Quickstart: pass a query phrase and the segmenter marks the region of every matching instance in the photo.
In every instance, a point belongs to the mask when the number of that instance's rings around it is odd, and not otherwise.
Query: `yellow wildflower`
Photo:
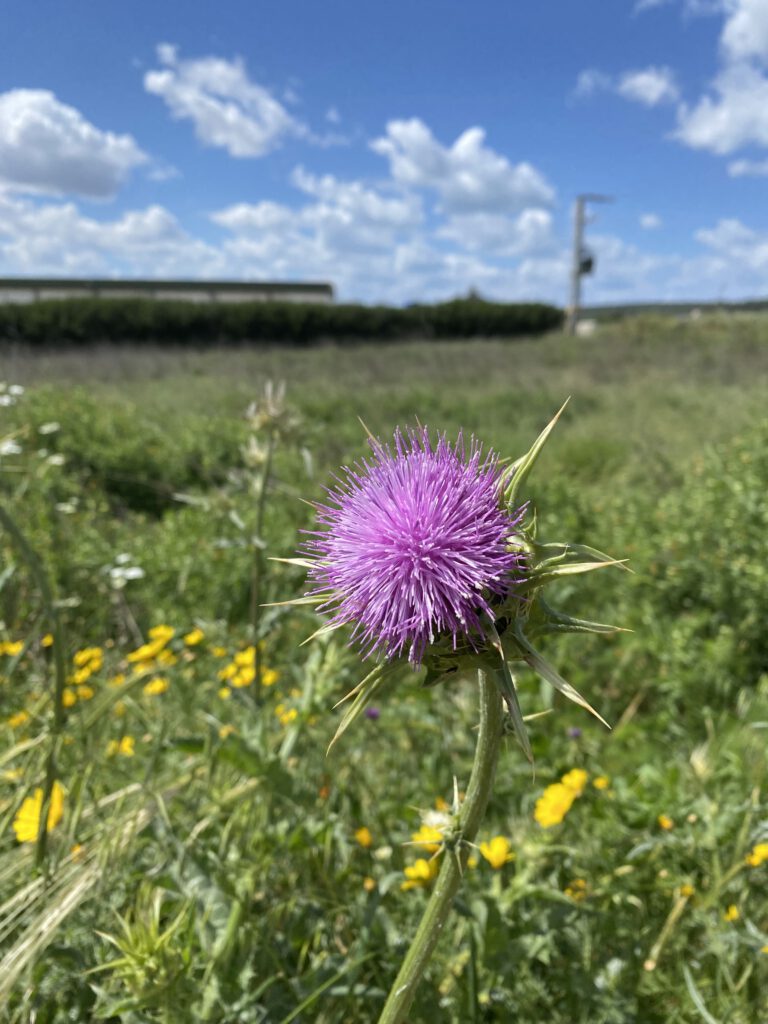
[[[77,695],[80,699],[85,700],[89,700],[93,698],[95,692],[91,686],[87,685],[77,685]]]
[[[364,826],[356,830],[355,834],[355,839],[360,846],[367,849],[373,845],[373,838],[371,832],[367,827]]]
[[[24,710],[20,710],[7,719],[7,724],[13,729],[19,728],[25,724],[30,720],[30,716],[28,712]]]
[[[165,693],[169,687],[168,681],[164,677],[156,676],[143,686],[143,693],[147,695],[159,695]]]
[[[731,904],[724,913],[723,917],[726,922],[734,922],[740,918],[740,912],[738,908],[735,904]]]
[[[79,843],[75,843],[70,850],[70,854],[71,858],[74,862],[78,862],[83,859],[85,853],[85,849],[84,845]]]
[[[287,726],[297,718],[298,712],[296,708],[287,709],[284,704],[280,703],[275,709],[275,713],[282,725]]]
[[[127,757],[132,757],[135,753],[135,742],[133,737],[127,735],[122,737],[119,741],[115,740],[110,740],[107,746],[107,756],[121,755]]]
[[[582,769],[573,769],[561,777],[561,783],[574,792],[577,797],[582,794],[588,779],[588,773]]]
[[[279,677],[279,673],[277,670],[270,668],[264,668],[261,673],[261,684],[266,687],[270,687],[278,681]]]
[[[69,687],[65,687],[62,692],[62,704],[66,709],[75,705],[77,701],[76,692]]]
[[[593,787],[599,790],[603,790],[607,789],[610,784],[610,779],[606,776],[597,776],[593,781]]]
[[[36,842],[40,828],[43,803],[43,788],[37,787],[32,796],[26,797],[19,809],[13,822],[13,828],[19,843]],[[56,779],[53,784],[47,818],[46,831],[51,833],[63,816],[64,792],[63,787]]]
[[[242,667],[231,677],[231,685],[236,688],[241,688],[249,686],[252,684],[255,678],[255,669],[252,667]]]
[[[148,643],[144,644],[127,655],[127,662],[134,664],[140,664],[154,661],[165,645],[166,641],[161,639]]]
[[[218,695],[221,699],[226,700],[230,699],[232,695],[232,691],[228,686],[224,686],[218,689]]]
[[[160,642],[164,645],[175,635],[175,629],[165,624],[160,624],[150,628],[148,635],[151,640]]]
[[[695,891],[694,887],[690,883],[686,883],[681,886],[680,891],[681,896],[690,898],[694,895]]]
[[[763,862],[768,861],[768,843],[758,843],[746,858],[747,864],[753,867],[760,866]]]
[[[54,641],[53,635],[50,633],[46,633],[41,639],[41,645],[44,649],[52,646]]]
[[[467,858],[467,867],[470,869],[476,869],[479,863],[479,859],[476,855],[472,854]]]
[[[674,820],[666,814],[660,814],[657,819],[657,823],[662,830],[668,831],[674,828]]]
[[[401,885],[401,890],[406,891],[418,887],[428,887],[436,877],[439,871],[439,864],[436,858],[428,860],[420,858],[413,864],[404,868],[404,873],[407,879]]]
[[[96,671],[102,667],[103,661],[103,650],[99,647],[87,647],[76,652],[73,657],[73,664],[78,668],[83,668],[88,667],[92,671]]]
[[[220,680],[230,680],[238,673],[238,669],[234,662],[231,662],[227,665],[218,671],[217,675]]]
[[[422,824],[417,832],[412,834],[412,839],[415,844],[430,853],[436,853],[442,848],[443,834],[439,829],[427,824]]]
[[[172,666],[178,663],[178,657],[174,652],[168,649],[162,649],[157,656],[157,663],[161,665]]]
[[[561,823],[571,807],[577,795],[575,790],[561,783],[556,783],[547,787],[542,795],[536,802],[534,813],[534,818],[542,828],[547,828]]]
[[[488,842],[482,842],[479,847],[481,855],[486,859],[493,868],[497,870],[503,867],[507,863],[515,858],[515,854],[511,850],[511,845],[506,837],[502,836],[495,836]]]
[[[237,731],[232,724],[223,724],[219,729],[219,739],[225,740],[231,735]]]
[[[363,879],[363,887],[366,892],[370,893],[376,889],[376,882],[372,877],[368,876]]]
[[[768,944],[767,944],[762,947],[761,948],[760,952],[764,954],[768,954]]]
[[[205,636],[203,630],[198,627],[195,627],[187,634],[183,638],[184,643],[188,646],[195,646],[201,643]]]
[[[11,642],[10,640],[0,644],[0,654],[5,654],[11,657],[13,657],[21,653],[24,645],[22,641]]]
[[[125,715],[127,708],[124,700],[119,700],[114,704],[113,712],[116,717],[122,717]]]
[[[238,667],[251,667],[254,665],[255,657],[255,647],[252,645],[247,648],[235,654],[233,660]]]
[[[214,657],[221,658],[226,657],[228,652],[226,648],[220,645],[216,645],[211,648],[211,652]]]
[[[564,889],[564,894],[576,902],[581,902],[586,898],[587,892],[587,881],[581,878],[576,878]]]

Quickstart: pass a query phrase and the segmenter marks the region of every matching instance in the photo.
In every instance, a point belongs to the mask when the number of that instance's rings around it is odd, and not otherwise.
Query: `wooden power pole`
[[[567,313],[566,330],[568,334],[575,335],[581,302],[581,278],[585,275],[593,272],[594,266],[594,255],[584,246],[584,229],[586,221],[585,207],[588,202],[611,202],[611,197],[598,194],[577,194],[573,209],[573,243],[570,282],[570,300]]]

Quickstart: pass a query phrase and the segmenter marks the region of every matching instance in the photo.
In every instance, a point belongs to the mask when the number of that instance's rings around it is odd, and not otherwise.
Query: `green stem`
[[[458,815],[458,841],[453,849],[444,851],[442,866],[420,924],[383,1009],[378,1024],[402,1024],[406,1020],[413,998],[449,915],[454,897],[459,888],[469,852],[469,844],[475,839],[486,810],[492,790],[502,731],[502,701],[495,679],[479,669],[480,724],[473,766],[468,789]]]
[[[270,481],[276,438],[274,429],[270,429],[265,460],[258,490],[255,525],[256,542],[254,542],[251,572],[250,619],[255,649],[254,662],[256,693],[260,692],[259,687],[261,679],[261,654],[259,646],[259,638],[262,610],[262,583],[264,572],[264,555],[262,546],[267,492]]]

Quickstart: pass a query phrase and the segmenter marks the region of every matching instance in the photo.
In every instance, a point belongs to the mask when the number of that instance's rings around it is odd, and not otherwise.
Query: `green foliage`
[[[458,338],[481,336],[515,337],[559,329],[563,321],[562,310],[539,303],[501,304],[470,297],[434,305],[415,305],[406,308],[266,301],[216,304],[144,299],[71,299],[0,305],[0,340],[20,342],[38,347],[112,344],[215,345],[230,343],[280,343],[300,346],[333,339],[337,343],[363,340],[376,341],[408,337]]]
[[[290,557],[312,511],[300,498],[319,499],[330,472],[366,450],[356,414],[380,434],[414,418],[452,432],[461,424],[509,455],[520,456],[569,392],[574,397],[531,479],[542,541],[567,536],[629,558],[636,575],[607,571],[557,581],[557,608],[635,630],[615,637],[537,637],[536,645],[614,727],[611,733],[525,672],[518,680],[521,709],[531,738],[536,777],[510,733],[481,840],[507,836],[516,858],[497,870],[478,852],[412,1013],[413,1024],[549,1020],[556,1024],[696,1024],[705,1019],[748,1024],[768,1018],[768,860],[752,865],[746,857],[768,838],[768,665],[764,627],[768,428],[756,418],[764,400],[766,328],[703,323],[578,340],[548,338],[532,343],[413,344],[281,354],[200,353],[181,365],[135,350],[118,362],[70,353],[32,363],[28,375],[55,380],[0,408],[0,442],[14,440],[0,458],[0,499],[40,556],[53,582],[65,631],[67,687],[73,692],[58,739],[53,714],[53,664],[38,585],[10,535],[0,534],[0,645],[0,731],[0,996],[8,1022],[61,1021],[364,1024],[375,1022],[428,896],[421,887],[403,892],[404,868],[432,854],[411,844],[424,813],[466,786],[474,741],[476,696],[470,679],[427,688],[408,670],[389,677],[374,698],[380,718],[361,717],[327,758],[326,749],[345,711],[330,709],[361,677],[359,660],[340,634],[300,648],[319,623],[310,608],[265,608],[254,624],[251,603],[255,551]],[[48,834],[45,871],[36,870],[32,844],[15,842],[12,824],[19,807],[45,779],[51,757],[66,791],[63,820]],[[266,482],[263,523],[256,529],[264,449],[273,420],[241,416],[267,373],[284,375],[304,420],[281,433]],[[586,785],[560,824],[543,829],[534,818],[537,798],[573,767],[588,773]],[[305,586],[298,566],[263,561],[265,602],[294,598]],[[162,621],[176,629],[149,658],[132,655]],[[78,651],[100,646],[103,664],[76,683]]]

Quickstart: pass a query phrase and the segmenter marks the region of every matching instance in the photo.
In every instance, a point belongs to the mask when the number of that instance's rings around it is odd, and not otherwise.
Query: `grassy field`
[[[631,634],[550,638],[544,653],[614,726],[611,733],[530,675],[520,678],[524,713],[549,712],[530,723],[535,775],[511,737],[503,753],[489,816],[455,911],[409,1019],[419,1022],[553,1021],[557,1024],[749,1024],[768,1019],[768,634],[764,628],[768,536],[768,323],[761,317],[709,317],[694,323],[645,318],[602,328],[592,338],[395,344],[354,348],[175,351],[3,352],[3,379],[26,389],[0,406],[0,493],[5,524],[0,549],[0,999],[7,1021],[190,1021],[349,1024],[375,1022],[425,904],[434,865],[421,828],[466,785],[473,752],[476,696],[472,679],[427,690],[407,667],[382,695],[375,716],[363,719],[325,756],[341,713],[330,709],[365,673],[340,634],[300,647],[319,623],[307,608],[262,607],[303,593],[301,570],[266,558],[293,556],[331,473],[366,453],[364,427],[385,438],[400,423],[474,434],[503,455],[520,456],[567,396],[571,401],[529,484],[542,539],[587,543],[629,560],[635,574],[610,569],[559,584],[558,603],[574,615],[625,625]],[[538,800],[565,775],[575,788],[568,812],[544,827]],[[285,381],[285,403],[264,400],[267,381]],[[52,793],[47,829],[35,843],[45,792]],[[39,566],[56,589],[52,605],[41,582]],[[50,643],[52,606],[61,630]]]

